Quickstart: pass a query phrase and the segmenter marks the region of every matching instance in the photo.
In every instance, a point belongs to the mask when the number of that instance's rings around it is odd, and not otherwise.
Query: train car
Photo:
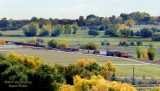
[[[98,54],[102,55],[106,55],[108,53],[105,51],[100,51],[100,53]]]
[[[130,56],[126,53],[122,53],[121,56],[122,57],[128,58]]]
[[[100,51],[94,50],[93,54],[100,54]]]
[[[106,56],[114,56],[114,52],[108,51],[107,50]]]

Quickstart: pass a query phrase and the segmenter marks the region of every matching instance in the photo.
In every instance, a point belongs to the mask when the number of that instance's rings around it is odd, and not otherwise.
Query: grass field
[[[77,33],[79,34],[73,35],[61,35],[58,37],[38,37],[36,38],[40,38],[44,40],[45,42],[46,43],[52,39],[62,40],[67,39],[69,43],[69,46],[74,47],[72,46],[77,47],[79,47],[79,45],[84,44],[89,42],[93,42],[97,44],[99,46],[99,50],[105,50],[109,49],[111,51],[113,50],[125,52],[130,54],[129,55],[136,57],[136,46],[123,47],[119,46],[118,47],[119,42],[123,40],[123,38],[105,38],[103,37],[104,31],[100,31],[100,35],[99,35],[95,37],[94,37],[87,35],[87,31],[86,30],[82,30]],[[151,41],[150,42],[151,38],[127,38],[128,41],[134,41],[136,42],[137,40],[141,40],[143,41],[143,45],[142,47],[144,48],[148,48],[150,43],[152,43],[156,49],[156,59],[160,59],[160,42],[155,42]],[[4,39],[10,41],[28,41],[33,40],[33,37],[7,37],[3,36],[1,37],[0,38],[0,39]],[[16,31],[3,31],[2,34],[7,35],[14,35],[18,34],[23,35],[23,34],[22,30],[18,30]],[[110,42],[110,46],[106,47],[108,46],[101,46],[101,41],[105,41],[106,40]],[[142,26],[137,26],[138,29],[142,28]],[[150,25],[149,27],[151,27]]]
[[[24,55],[24,54],[32,56],[36,56],[42,58],[45,62],[49,63],[60,64],[67,65],[71,63],[77,63],[75,62],[79,59],[85,59],[87,62],[87,59],[93,59],[97,60],[98,63],[102,65],[103,64],[107,63],[107,61],[111,61],[112,63],[118,67],[118,77],[126,77],[124,76],[131,77],[132,75],[132,70],[134,65],[135,69],[135,73],[136,77],[142,77],[144,75],[148,77],[156,76],[159,77],[160,71],[160,67],[158,66],[146,65],[142,65],[142,63],[133,62],[131,61],[125,60],[109,57],[103,56],[87,55],[78,54],[70,53],[59,52],[55,51],[41,50],[33,50],[29,48],[0,48],[0,52],[3,53],[7,54],[8,53],[11,51],[14,51],[19,54]]]

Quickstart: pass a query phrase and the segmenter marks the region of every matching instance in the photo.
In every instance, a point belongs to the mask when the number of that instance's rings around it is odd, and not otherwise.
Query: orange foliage
[[[5,40],[1,40],[0,43],[0,45],[6,45],[6,41]]]

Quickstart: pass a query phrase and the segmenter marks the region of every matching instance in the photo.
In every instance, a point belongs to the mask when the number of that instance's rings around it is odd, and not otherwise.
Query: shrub
[[[131,46],[134,46],[135,44],[134,40],[133,42],[132,40],[130,43]]]
[[[108,42],[106,42],[106,45],[110,45],[110,43]]]
[[[33,43],[36,43],[37,42],[36,37],[33,37]]]
[[[63,43],[65,48],[68,48],[68,40],[66,39],[64,39]]]
[[[89,30],[88,33],[88,35],[91,35],[95,37],[100,34],[99,33],[97,30]]]
[[[137,42],[137,46],[142,46],[143,45],[141,41],[139,39]]]
[[[58,46],[58,41],[54,39],[52,41],[51,39],[48,43],[48,46],[53,48],[57,48]]]
[[[126,47],[130,45],[125,41],[120,41],[119,44],[119,46],[126,46]]]
[[[136,48],[137,58],[141,58],[141,47],[140,46]]]
[[[95,43],[91,42],[88,43],[83,45],[83,48],[86,49],[93,50],[97,50],[98,48],[98,47]]]
[[[4,40],[0,40],[0,45],[6,45],[6,41]]]
[[[37,43],[44,43],[44,40],[40,38],[37,38]]]
[[[148,49],[148,57],[150,60],[154,60],[156,55],[155,52],[155,48],[152,47]]]
[[[105,44],[105,42],[101,42],[101,45],[104,46]]]

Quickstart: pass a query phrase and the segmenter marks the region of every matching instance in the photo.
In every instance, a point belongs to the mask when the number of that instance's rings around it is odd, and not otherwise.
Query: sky
[[[57,18],[61,19],[65,18],[70,19],[78,19],[80,15],[85,17],[90,14],[94,14],[98,16],[107,17],[109,17],[113,15],[119,16],[122,13],[129,13],[137,11],[150,13],[152,17],[153,16],[160,16],[160,0],[0,0],[0,19],[4,17],[8,18],[9,19],[29,19],[34,16],[38,17],[39,18],[47,18],[45,19],[52,18]]]

